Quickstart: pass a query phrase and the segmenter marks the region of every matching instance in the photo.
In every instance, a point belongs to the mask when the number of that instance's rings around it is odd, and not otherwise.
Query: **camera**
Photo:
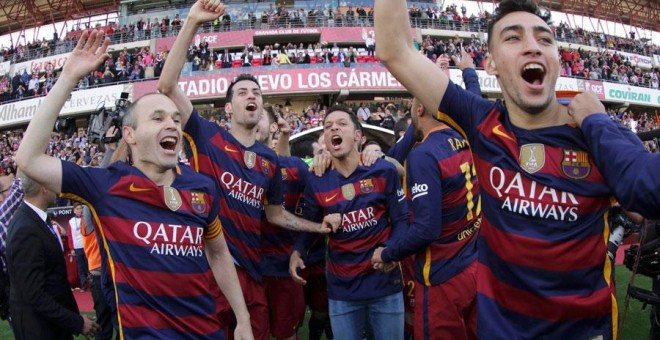
[[[89,123],[87,136],[89,141],[93,143],[98,143],[101,149],[103,144],[110,143],[115,143],[121,139],[121,130],[123,117],[127,108],[131,103],[128,99],[130,93],[122,92],[119,99],[116,99],[114,108],[110,110],[102,106],[97,113],[92,115]],[[104,135],[112,125],[118,130],[114,137],[109,138]]]
[[[637,261],[637,273],[651,278],[657,280],[660,276],[660,224],[656,221],[649,221],[645,237],[640,245],[632,245],[629,249],[625,250],[624,257],[624,265],[630,270],[634,272]],[[628,285],[628,293],[631,297],[644,303],[656,306],[660,306],[660,297],[656,291],[652,291],[631,285]]]

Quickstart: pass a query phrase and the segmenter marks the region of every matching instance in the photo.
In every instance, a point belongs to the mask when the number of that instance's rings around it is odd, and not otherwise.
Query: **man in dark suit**
[[[224,52],[220,53],[217,54],[217,59],[215,60],[221,61],[222,68],[231,68],[233,59],[232,55],[229,53],[228,49],[224,49]]]
[[[47,215],[45,209],[56,200],[56,194],[25,176],[22,176],[22,183],[25,196],[24,201],[10,222],[6,250],[10,283],[10,305],[11,323],[16,339],[72,339],[74,333],[93,338],[99,327],[90,317],[80,315],[77,305],[68,283],[62,245],[51,226],[46,222]]]

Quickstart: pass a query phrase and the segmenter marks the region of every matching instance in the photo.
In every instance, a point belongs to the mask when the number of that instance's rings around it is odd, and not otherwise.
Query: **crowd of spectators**
[[[617,53],[611,53],[607,51],[593,52],[586,51],[582,49],[560,48],[560,54],[562,63],[561,74],[563,76],[575,77],[593,80],[602,80],[637,86],[649,87],[655,89],[659,89],[660,68],[657,67],[649,71],[644,71],[639,67],[632,64],[631,60]]]
[[[53,132],[50,139],[47,154],[60,159],[73,162],[83,166],[97,166],[101,162],[103,155],[97,141],[89,141],[86,127],[80,127],[70,135],[64,132]],[[410,116],[410,100],[401,99],[387,102],[355,102],[347,103],[350,111],[355,114],[362,123],[381,127],[392,130],[398,138],[404,131],[406,124],[398,124],[402,120],[408,120]],[[284,118],[289,124],[293,135],[318,127],[323,126],[323,121],[329,107],[317,102],[295,111],[288,101],[284,104],[274,104],[282,113]],[[655,130],[660,128],[660,111],[646,112],[631,110],[620,112],[609,108],[607,114],[614,120],[637,133]],[[23,136],[23,129],[4,132],[0,134],[0,174],[15,173],[16,167],[14,157]],[[199,109],[199,114],[227,130],[231,130],[231,117],[223,111]],[[656,139],[644,142],[647,149],[651,152],[660,152],[660,142]],[[274,141],[278,138],[276,134]]]
[[[96,70],[80,80],[78,88],[83,89],[94,86],[119,82],[134,81],[150,78],[159,77],[166,57],[166,52],[153,53],[148,46],[141,48],[136,48],[132,51],[125,49],[108,58],[105,63]],[[19,100],[35,96],[45,96],[57,80],[60,70],[55,68],[52,62],[48,62],[43,70],[35,69],[30,72],[26,69],[15,72],[13,76],[0,76],[0,103],[12,100]]]
[[[226,14],[215,21],[202,27],[204,32],[252,29],[316,27],[373,26],[373,8],[365,7],[316,5],[306,8],[288,8],[281,4],[275,6],[271,3],[268,8],[259,12],[254,11],[254,5],[230,5]],[[434,4],[422,5],[412,4],[409,9],[411,25],[415,27],[478,32],[484,32],[491,14],[487,10],[469,14],[465,6],[458,8],[456,4],[450,4],[443,8]],[[112,44],[116,44],[168,36],[176,36],[184,21],[177,13],[172,19],[167,15],[161,18],[153,15],[142,14],[133,22],[121,26],[116,21],[105,25],[97,24],[95,28],[103,29],[111,39]],[[552,27],[558,40],[640,54],[648,56],[660,53],[660,48],[637,37],[635,32],[630,32],[630,38],[619,37],[599,32],[588,32],[579,27],[572,27],[563,21]],[[41,57],[68,52],[73,48],[82,31],[91,27],[76,26],[61,39],[55,32],[52,39],[35,40],[29,43],[19,42],[0,51],[0,61],[5,60],[20,62]]]

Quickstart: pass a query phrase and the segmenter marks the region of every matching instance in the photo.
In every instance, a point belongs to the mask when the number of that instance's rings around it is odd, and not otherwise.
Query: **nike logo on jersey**
[[[151,188],[140,188],[136,187],[133,181],[129,187],[129,191],[132,192],[140,192],[149,191],[153,189]]]
[[[506,138],[512,141],[516,141],[513,138],[504,132],[499,129],[503,126],[500,124],[499,124],[492,129],[492,132],[496,135]]]
[[[338,194],[334,194],[334,195],[325,198],[325,203],[327,203],[333,200],[337,197]]]
[[[238,150],[228,147],[230,146],[225,145],[224,148],[225,151],[228,152],[233,152],[231,153],[239,152]]]

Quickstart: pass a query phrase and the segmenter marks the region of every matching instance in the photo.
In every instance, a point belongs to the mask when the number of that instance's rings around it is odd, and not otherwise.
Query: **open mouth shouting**
[[[162,138],[159,143],[162,149],[163,149],[168,153],[172,153],[176,154],[176,152],[178,141],[178,137],[168,136],[163,138]]]
[[[525,65],[521,71],[521,75],[523,79],[527,84],[531,88],[535,90],[544,90],[544,81],[546,72],[544,66],[538,63],[531,62]]]
[[[256,103],[248,103],[246,106],[246,110],[252,112],[256,111],[258,107]]]
[[[335,135],[331,137],[331,144],[333,149],[335,150],[339,150],[343,141],[343,139],[342,137],[338,135]]]

